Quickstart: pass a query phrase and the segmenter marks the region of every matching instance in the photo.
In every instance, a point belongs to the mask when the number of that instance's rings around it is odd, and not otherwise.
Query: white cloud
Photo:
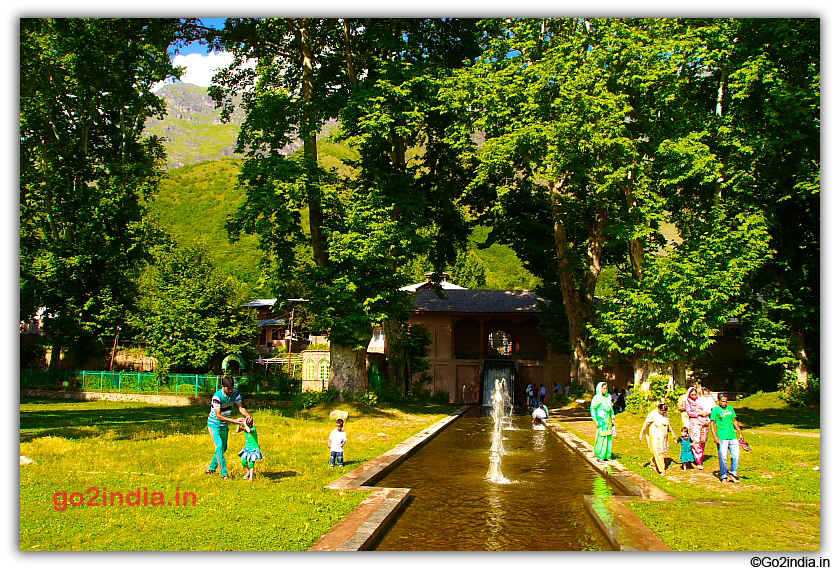
[[[179,80],[185,83],[189,83],[203,87],[209,87],[217,70],[230,64],[233,60],[233,56],[227,52],[212,52],[207,54],[194,53],[186,55],[176,55],[173,59],[173,65],[180,67],[184,67],[185,71]],[[153,91],[160,89],[167,82],[162,82],[154,86]]]

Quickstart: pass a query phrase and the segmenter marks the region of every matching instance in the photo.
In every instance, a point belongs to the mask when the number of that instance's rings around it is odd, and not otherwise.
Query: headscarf
[[[695,399],[695,400],[699,398],[699,392],[696,387],[697,386],[692,386],[688,389],[687,394],[687,398],[689,399]],[[691,396],[691,392],[694,391],[696,397],[692,398]]]
[[[601,382],[597,384],[593,398],[591,404],[591,409],[596,409],[600,405],[602,405],[611,408],[612,406],[612,401],[610,395],[602,395],[602,387],[606,386],[606,382]]]

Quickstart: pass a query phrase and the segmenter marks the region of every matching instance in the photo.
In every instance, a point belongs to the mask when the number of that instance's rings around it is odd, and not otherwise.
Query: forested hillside
[[[259,286],[259,259],[256,236],[244,235],[240,241],[230,244],[224,224],[244,200],[242,191],[237,188],[237,177],[242,161],[233,154],[242,113],[234,113],[232,122],[224,125],[205,88],[185,83],[164,86],[157,94],[166,99],[167,113],[163,120],[149,120],[147,131],[165,137],[168,168],[159,193],[150,207],[162,226],[181,242],[206,241],[218,266],[226,273],[234,276],[251,286],[256,296],[272,294]],[[489,232],[479,226],[470,240],[470,246],[484,265],[489,289],[533,289],[539,282],[526,271],[510,247],[497,244],[480,250],[476,246],[485,240]],[[347,145],[323,139],[335,129],[333,122],[325,127],[319,145],[319,160],[323,166],[347,173],[348,169],[341,160],[355,158],[355,154]],[[297,140],[283,151],[291,154],[301,147]]]

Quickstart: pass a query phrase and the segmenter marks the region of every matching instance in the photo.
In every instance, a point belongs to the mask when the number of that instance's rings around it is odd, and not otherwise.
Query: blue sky
[[[207,47],[199,44],[199,42],[192,42],[192,43],[180,49],[179,54],[184,56],[195,53],[203,55],[207,54]],[[200,18],[204,25],[214,28],[219,29],[223,28],[226,18]]]

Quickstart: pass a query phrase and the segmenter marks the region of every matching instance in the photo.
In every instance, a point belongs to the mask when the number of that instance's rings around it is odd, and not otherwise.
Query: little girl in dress
[[[687,470],[692,464],[694,460],[694,457],[691,446],[691,440],[689,436],[689,430],[687,427],[683,427],[681,431],[681,436],[675,440],[676,442],[681,444],[680,461],[682,464],[682,469]]]
[[[242,467],[246,468],[246,475],[242,478],[253,482],[255,474],[254,466],[256,461],[264,458],[259,446],[257,431],[254,425],[253,417],[249,417],[246,421],[245,425],[238,426],[237,433],[244,431],[245,435],[246,444],[243,450],[238,454],[241,458]]]

